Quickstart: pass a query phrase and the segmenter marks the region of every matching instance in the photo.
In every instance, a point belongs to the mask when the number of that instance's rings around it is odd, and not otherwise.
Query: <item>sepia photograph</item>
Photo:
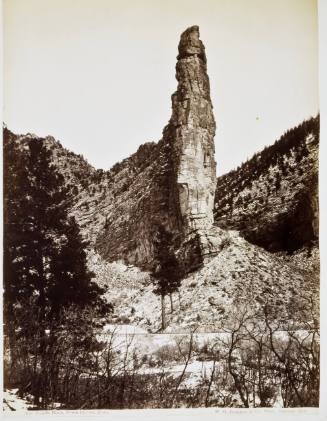
[[[320,119],[318,57],[318,5],[316,0],[136,0],[3,0],[3,302],[3,413],[35,411],[62,413],[92,410],[221,409],[271,410],[320,408],[320,277],[319,228],[319,153]]]

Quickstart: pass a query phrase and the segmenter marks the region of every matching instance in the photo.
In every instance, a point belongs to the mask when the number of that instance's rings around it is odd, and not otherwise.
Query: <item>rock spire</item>
[[[214,157],[215,150],[214,139],[216,128],[210,96],[210,88],[206,62],[205,48],[199,37],[199,26],[192,26],[182,33],[178,49],[179,53],[177,57],[176,76],[178,83],[177,91],[172,95],[172,116],[169,123],[169,138],[172,143],[173,155],[173,163],[177,193],[177,199],[185,235],[197,229],[205,229],[212,226],[215,189],[216,185],[216,165]]]

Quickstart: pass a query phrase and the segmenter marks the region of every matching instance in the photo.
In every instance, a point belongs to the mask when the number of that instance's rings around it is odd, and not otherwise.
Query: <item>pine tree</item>
[[[5,276],[5,303],[8,309],[12,312],[14,305],[27,296],[34,296],[40,324],[47,324],[47,318],[52,317],[64,306],[72,304],[85,305],[95,301],[102,291],[95,283],[91,282],[93,274],[88,271],[86,264],[85,243],[82,239],[77,225],[74,219],[68,217],[68,206],[67,193],[62,176],[55,171],[51,163],[51,154],[38,139],[30,139],[22,151],[11,140],[6,141],[4,149],[5,175]]]
[[[163,331],[166,327],[165,300],[165,295],[170,294],[171,310],[173,312],[173,307],[172,296],[173,292],[177,291],[180,285],[182,277],[182,271],[172,248],[172,234],[165,230],[163,226],[156,227],[155,236],[155,242],[154,257],[157,264],[156,270],[151,274],[154,282],[154,292],[161,296],[161,318],[162,320],[161,327]]]

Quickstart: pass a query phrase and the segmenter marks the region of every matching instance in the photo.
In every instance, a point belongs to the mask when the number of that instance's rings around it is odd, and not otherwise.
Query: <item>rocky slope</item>
[[[219,332],[223,322],[234,316],[234,312],[247,305],[250,312],[257,312],[265,303],[269,305],[275,316],[280,322],[294,320],[300,328],[305,322],[314,323],[319,311],[319,285],[316,250],[310,257],[303,255],[303,251],[298,255],[302,265],[292,257],[287,258],[282,254],[272,254],[257,246],[249,243],[233,231],[220,230],[220,234],[223,239],[220,252],[199,270],[188,275],[183,279],[179,291],[172,294],[173,312],[169,296],[165,298],[168,325],[165,332],[189,333],[195,329],[199,332]],[[114,306],[111,324],[131,324],[153,333],[161,330],[161,306],[160,297],[153,293],[153,286],[149,274],[135,267],[127,266],[122,263],[107,263],[99,255],[92,253],[89,257],[89,265],[96,274],[98,282],[103,286],[108,287],[108,298]]]

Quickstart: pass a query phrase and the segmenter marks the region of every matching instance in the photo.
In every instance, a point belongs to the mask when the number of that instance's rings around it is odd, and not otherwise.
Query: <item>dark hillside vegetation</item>
[[[306,121],[285,133],[275,143],[256,154],[249,160],[236,169],[218,178],[215,201],[215,220],[217,225],[223,228],[239,230],[245,239],[270,251],[285,251],[291,253],[305,246],[310,246],[317,243],[318,237],[318,155],[319,133],[319,116]]]

